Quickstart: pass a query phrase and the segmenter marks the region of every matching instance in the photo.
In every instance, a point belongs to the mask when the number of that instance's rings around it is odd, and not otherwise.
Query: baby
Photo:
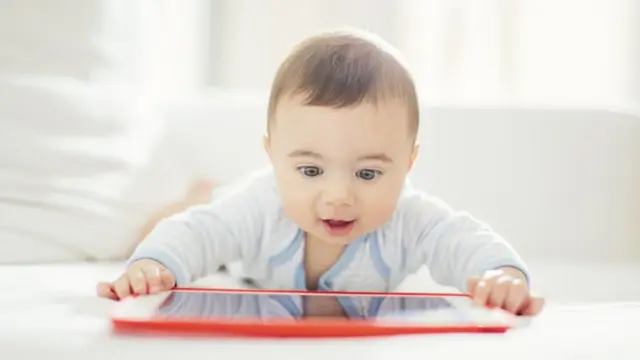
[[[348,31],[335,31],[316,35],[297,45],[278,69],[271,89],[264,146],[272,164],[269,169],[234,187],[229,193],[207,205],[196,206],[161,221],[140,244],[130,259],[125,273],[113,283],[99,283],[97,291],[100,296],[117,300],[133,294],[150,294],[181,286],[214,272],[222,265],[237,261],[241,262],[247,275],[259,286],[267,288],[337,291],[391,291],[409,275],[426,265],[435,281],[471,294],[478,304],[500,307],[515,314],[535,315],[541,311],[544,301],[530,293],[527,267],[512,247],[489,227],[467,214],[455,212],[441,201],[414,187],[407,178],[418,154],[419,109],[415,86],[410,73],[390,46],[371,35]]]

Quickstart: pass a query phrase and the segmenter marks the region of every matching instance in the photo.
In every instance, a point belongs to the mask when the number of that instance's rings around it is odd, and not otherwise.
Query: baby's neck
[[[305,280],[307,289],[312,290],[317,290],[319,278],[325,273],[338,261],[346,247],[345,245],[337,245],[331,244],[307,234],[305,236],[304,267],[306,276]]]

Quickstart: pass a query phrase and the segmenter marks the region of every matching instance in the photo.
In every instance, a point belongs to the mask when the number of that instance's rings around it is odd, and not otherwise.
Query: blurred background
[[[512,242],[527,260],[551,273],[558,270],[578,280],[576,287],[589,287],[594,276],[600,280],[614,276],[633,283],[640,260],[640,2],[631,0],[147,0],[0,0],[0,249],[0,262],[20,263],[125,259],[141,224],[159,208],[185,196],[192,183],[205,179],[225,185],[267,164],[261,146],[269,84],[278,65],[296,41],[330,27],[358,27],[374,32],[401,50],[415,77],[423,106],[422,155],[412,175],[414,181],[456,207],[488,222]]]
[[[2,70],[55,71],[89,80],[120,79],[144,83],[153,90],[165,94],[181,94],[187,91],[210,88],[267,90],[275,69],[292,45],[311,34],[331,27],[352,26],[374,32],[399,48],[412,68],[424,98],[429,104],[579,106],[593,108],[636,109],[640,96],[639,3],[633,0],[539,0],[399,0],[304,0],[185,0],[87,1],[59,0],[55,2],[4,0],[2,38],[4,45]],[[34,67],[34,55],[46,55],[48,60]]]

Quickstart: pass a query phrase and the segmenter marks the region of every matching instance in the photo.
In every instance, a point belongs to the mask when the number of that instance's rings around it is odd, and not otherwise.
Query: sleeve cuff
[[[509,267],[513,268],[520,271],[524,276],[528,287],[531,288],[532,286],[529,272],[525,265],[521,263],[515,261],[511,259],[502,259],[500,260],[494,261],[484,266],[473,273],[472,276],[483,276],[487,271],[496,270],[500,268]],[[466,280],[463,288],[468,291]]]
[[[188,285],[191,281],[189,272],[185,269],[175,257],[158,251],[146,251],[143,253],[135,254],[126,262],[126,267],[129,267],[135,261],[143,259],[147,259],[155,261],[161,264],[175,276],[176,286],[183,286]]]

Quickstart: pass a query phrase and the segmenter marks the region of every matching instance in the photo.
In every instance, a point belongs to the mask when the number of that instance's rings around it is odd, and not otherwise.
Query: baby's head
[[[273,166],[285,213],[305,231],[313,236],[334,244],[345,244],[381,226],[390,219],[394,212],[407,174],[411,168],[417,153],[416,137],[419,123],[418,103],[414,84],[409,72],[389,45],[371,35],[348,31],[337,31],[319,34],[298,44],[281,65],[276,74],[271,90],[265,146]]]

